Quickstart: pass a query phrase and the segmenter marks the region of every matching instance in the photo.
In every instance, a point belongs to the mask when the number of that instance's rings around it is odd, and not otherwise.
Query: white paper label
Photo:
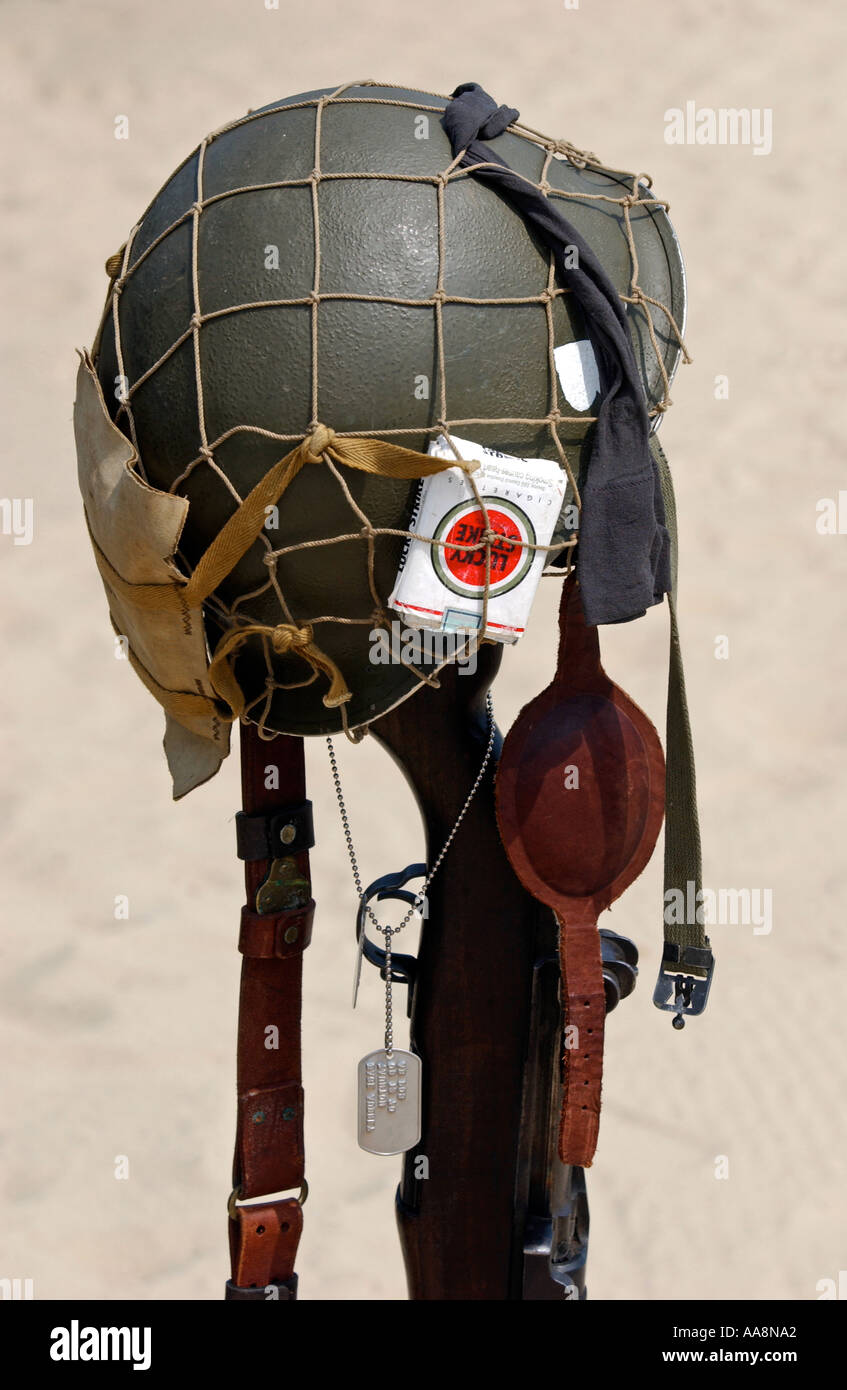
[[[410,540],[389,603],[413,628],[480,631],[486,576],[485,522],[481,508],[464,470],[457,467],[424,479],[410,529],[431,540]],[[562,505],[567,479],[556,461],[514,458],[454,436],[461,458],[481,461],[472,478],[485,504],[491,529],[499,538],[492,543],[488,573],[488,605],[485,637],[510,644],[522,635],[540,576],[548,557],[546,552],[531,547],[549,545]],[[430,444],[429,453],[442,458],[456,457],[443,435]]]
[[[578,411],[586,411],[600,390],[599,371],[591,342],[587,339],[563,344],[554,348],[554,360],[562,391],[569,404]]]

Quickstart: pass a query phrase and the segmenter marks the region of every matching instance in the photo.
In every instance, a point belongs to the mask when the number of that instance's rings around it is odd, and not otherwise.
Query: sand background
[[[847,1264],[844,1141],[844,636],[847,539],[816,532],[816,503],[844,488],[844,14],[838,3],[602,0],[411,4],[225,0],[8,1],[3,6],[2,352],[3,495],[34,498],[37,528],[29,547],[0,535],[3,593],[0,1047],[2,1057],[0,1277],[32,1277],[37,1298],[220,1298],[225,1276],[225,1210],[234,1119],[235,937],[243,892],[231,821],[239,800],[236,755],[213,782],[174,806],[161,747],[162,714],[124,663],[115,662],[105,604],[82,520],[71,431],[75,347],[91,344],[106,287],[102,268],[161,183],[208,129],[283,95],[365,78],[445,92],[473,79],[539,129],[594,150],[613,167],[646,170],[666,198],[688,263],[691,366],[681,369],[661,435],[675,474],[681,520],[681,617],[698,754],[707,883],[773,890],[773,931],[731,925],[713,930],[719,969],[708,1013],[677,1036],[649,1001],[660,941],[660,855],[617,908],[614,925],[638,939],[645,968],[636,995],[610,1019],[602,1141],[589,1184],[593,1225],[588,1284],[594,1299],[810,1299]],[[306,965],[304,1033],[309,1199],[299,1265],[304,1299],[404,1298],[405,1288],[391,1205],[399,1164],[360,1153],[352,1132],[354,1060],[379,1039],[380,992],[372,986],[356,1016],[349,1011],[353,894],[322,741],[306,748],[319,841],[312,860],[320,911]],[[385,754],[369,744],[340,751],[365,879],[419,857],[423,841],[411,797]],[[663,112],[691,99],[699,105],[773,109],[773,150],[665,144]],[[667,613],[655,609],[642,621],[603,636],[606,667],[662,725]],[[548,583],[520,651],[507,653],[495,691],[503,729],[553,670],[556,584]],[[130,1181],[113,1179],[114,1155],[130,1157]],[[113,920],[115,894],[130,897],[129,921]],[[130,116],[130,140],[114,139],[116,114]],[[729,399],[715,399],[716,375],[729,377]],[[729,660],[714,658],[718,636],[729,637]],[[729,1178],[715,1179],[719,1155],[728,1158]]]

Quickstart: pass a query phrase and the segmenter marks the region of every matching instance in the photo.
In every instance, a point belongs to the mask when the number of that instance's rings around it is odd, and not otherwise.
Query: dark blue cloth
[[[458,168],[489,162],[497,167],[476,170],[473,176],[485,181],[504,196],[553,252],[558,280],[573,293],[581,308],[598,364],[601,396],[582,488],[582,507],[576,565],[587,623],[591,625],[631,620],[661,600],[671,587],[669,539],[657,468],[649,448],[649,423],[643,388],[632,348],[627,319],[618,294],[591,248],[551,201],[514,172],[483,140],[495,138],[520,116],[518,110],[499,105],[476,82],[457,86],[441,121],[456,156],[465,149]],[[577,257],[566,255],[571,246],[577,249]]]

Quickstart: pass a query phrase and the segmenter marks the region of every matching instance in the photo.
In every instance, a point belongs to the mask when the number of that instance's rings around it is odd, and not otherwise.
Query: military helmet
[[[448,97],[367,82],[303,93],[249,113],[206,138],[164,185],[107,269],[113,278],[92,361],[111,421],[129,439],[146,485],[188,501],[175,563],[189,575],[242,500],[298,441],[339,435],[388,441],[423,454],[438,434],[453,431],[516,457],[566,459],[579,479],[592,416],[580,350],[588,335],[575,299],[554,282],[549,251],[496,190],[458,168],[441,119]],[[253,542],[202,606],[210,653],[235,625],[243,635],[230,657],[244,700],[242,714],[281,734],[316,734],[363,727],[413,692],[427,676],[426,656],[418,666],[371,663],[373,623],[384,623],[418,484],[415,480],[344,469],[302,468]],[[683,262],[665,209],[642,176],[605,169],[595,157],[515,123],[489,143],[513,169],[545,190],[591,246],[623,299],[650,413],[659,420],[680,355],[684,297]],[[285,622],[314,633],[329,670],[340,671],[352,697],[343,705],[327,703],[327,673],[304,664],[294,645],[268,643],[263,631]]]

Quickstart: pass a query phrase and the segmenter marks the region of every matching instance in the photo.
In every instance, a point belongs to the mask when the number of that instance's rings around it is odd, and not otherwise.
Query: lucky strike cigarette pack
[[[486,572],[483,513],[464,470],[456,467],[422,480],[409,530],[418,534],[407,542],[389,604],[412,627],[447,630],[480,630]],[[516,458],[453,436],[453,440],[463,460],[480,460],[481,467],[472,476],[487,510],[491,529],[497,536],[490,553],[488,610],[484,636],[507,644],[516,641],[523,633],[538,582],[549,555],[530,547],[549,545],[563,504],[566,477],[556,461]],[[456,457],[443,434],[430,444],[429,453],[442,458]]]

